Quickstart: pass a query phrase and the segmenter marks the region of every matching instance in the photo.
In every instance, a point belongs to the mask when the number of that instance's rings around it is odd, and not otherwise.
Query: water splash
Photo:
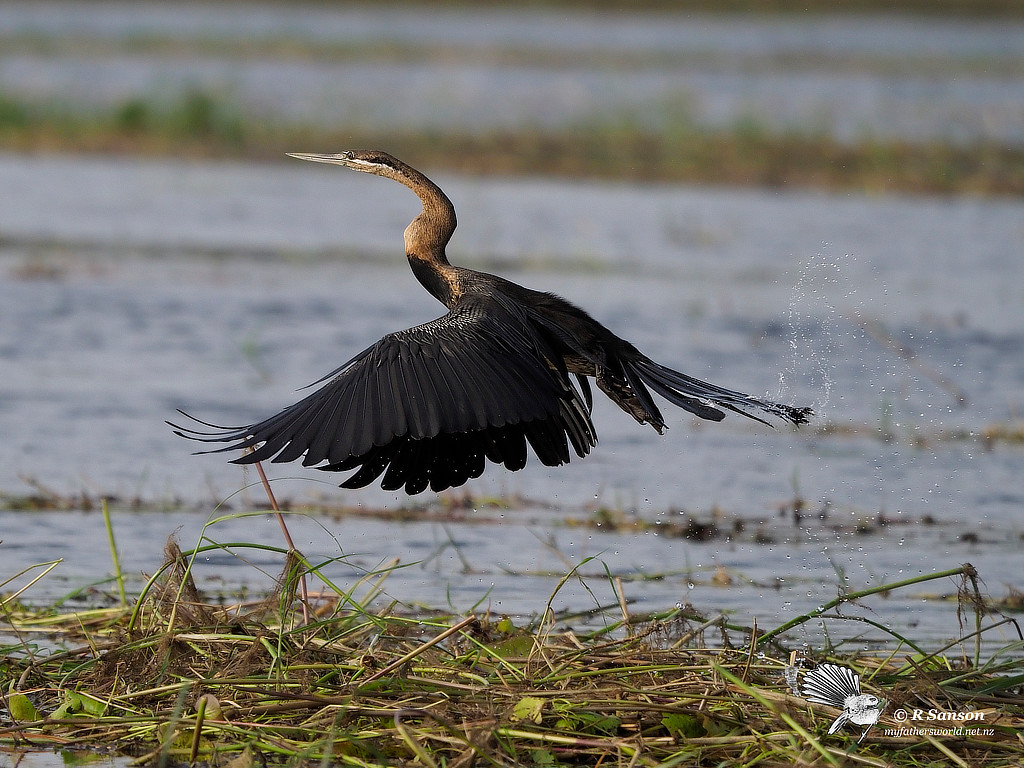
[[[847,298],[855,291],[843,285],[847,283],[846,273],[855,256],[848,254],[838,257],[828,253],[828,243],[824,243],[823,251],[801,262],[797,280],[792,291],[788,313],[789,343],[792,353],[791,360],[779,375],[780,398],[784,398],[791,388],[817,392],[813,407],[819,418],[824,415],[831,402],[836,362],[838,312],[836,302],[840,291]]]

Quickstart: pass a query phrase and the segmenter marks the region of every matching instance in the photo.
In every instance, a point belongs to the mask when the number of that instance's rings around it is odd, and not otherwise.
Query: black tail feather
[[[807,422],[812,412],[812,408],[791,406],[757,398],[746,394],[724,388],[686,375],[661,365],[645,357],[627,363],[632,371],[641,381],[670,402],[702,418],[718,421],[724,418],[726,409],[765,424],[771,423],[755,414],[760,411],[797,426]]]

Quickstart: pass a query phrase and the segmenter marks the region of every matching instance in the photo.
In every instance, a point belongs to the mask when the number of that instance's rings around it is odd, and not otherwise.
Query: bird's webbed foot
[[[603,392],[624,411],[631,416],[640,424],[649,424],[661,435],[665,425],[657,415],[652,415],[636,396],[626,380],[620,377],[616,376],[605,369],[599,369],[595,377],[599,389]]]

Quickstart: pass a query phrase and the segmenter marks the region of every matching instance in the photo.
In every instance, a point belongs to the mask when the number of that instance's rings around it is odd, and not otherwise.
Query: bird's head
[[[309,161],[341,165],[355,170],[380,176],[397,181],[415,192],[424,205],[424,212],[411,223],[405,233],[407,254],[429,252],[432,259],[447,263],[443,254],[443,250],[457,224],[454,206],[440,188],[421,173],[386,152],[379,150],[349,150],[334,154],[288,153],[292,157]]]
[[[308,161],[343,165],[352,169],[377,175],[392,177],[403,172],[404,164],[389,154],[379,150],[349,150],[333,154],[303,153],[286,153],[292,157]]]

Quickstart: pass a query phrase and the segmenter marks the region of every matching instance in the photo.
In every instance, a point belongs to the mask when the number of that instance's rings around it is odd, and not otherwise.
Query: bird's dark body
[[[405,232],[407,258],[418,281],[448,308],[448,313],[426,324],[389,334],[321,380],[325,384],[306,398],[263,421],[247,426],[207,432],[178,428],[179,433],[198,440],[230,443],[221,451],[251,449],[235,462],[304,460],[302,464],[332,471],[354,471],[342,486],[362,487],[382,476],[382,488],[412,493],[455,487],[481,474],[488,460],[518,471],[527,463],[527,444],[545,465],[557,466],[570,460],[570,450],[583,458],[597,442],[588,377],[629,415],[661,432],[666,424],[649,390],[704,419],[721,420],[728,409],[763,422],[747,410],[760,411],[799,425],[811,411],[761,400],[692,378],[655,363],[576,306],[558,296],[526,288],[501,277],[450,265],[443,250],[455,228],[455,210],[439,188],[418,172],[383,152],[362,151],[300,158],[336,163],[400,181],[418,194],[425,208]]]

